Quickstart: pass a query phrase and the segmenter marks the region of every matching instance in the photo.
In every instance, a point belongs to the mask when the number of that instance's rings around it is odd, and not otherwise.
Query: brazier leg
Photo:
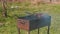
[[[20,28],[18,28],[18,34],[20,34]]]
[[[30,34],[30,31],[28,31],[27,34]]]
[[[38,29],[38,34],[39,34],[39,27]]]
[[[50,26],[48,26],[47,34],[49,34]]]

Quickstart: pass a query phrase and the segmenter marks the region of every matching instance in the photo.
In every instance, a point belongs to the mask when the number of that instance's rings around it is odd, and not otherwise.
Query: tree
[[[50,4],[52,1],[53,0],[50,0]]]
[[[3,17],[7,17],[7,0],[1,0],[2,4],[2,13]]]

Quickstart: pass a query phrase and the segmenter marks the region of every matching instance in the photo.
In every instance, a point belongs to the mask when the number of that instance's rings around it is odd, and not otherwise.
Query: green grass
[[[0,34],[18,34],[17,25],[17,21],[15,20],[17,20],[15,16],[15,15],[20,16],[24,16],[28,14],[25,13],[23,13],[27,11],[33,13],[41,12],[44,13],[49,13],[47,14],[51,15],[51,21],[50,34],[60,34],[60,5],[54,4],[55,5],[51,4],[53,5],[49,4],[41,4],[38,6],[33,5],[35,6],[33,6],[27,3],[25,5],[24,3],[22,4],[16,3],[18,4],[8,4],[8,11],[7,9],[8,13],[6,14],[10,15],[6,18],[2,17],[1,15],[0,19],[0,22],[4,23],[4,25],[0,26]],[[46,33],[47,31],[47,27],[42,27],[44,28],[40,28],[40,34],[48,34]],[[10,6],[13,5],[17,5],[21,7],[18,9],[11,9]],[[32,31],[31,30],[31,34],[37,34],[37,29]],[[28,31],[21,30],[21,34],[26,34],[27,32]],[[1,14],[1,13],[0,11],[0,16]]]

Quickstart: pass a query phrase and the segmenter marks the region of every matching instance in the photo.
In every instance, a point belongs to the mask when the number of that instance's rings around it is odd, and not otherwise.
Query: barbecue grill
[[[46,14],[42,14],[38,13],[40,14],[35,14],[22,17],[19,17],[17,20],[18,31],[19,33],[20,34],[20,29],[27,30],[28,32],[28,34],[30,34],[30,31],[37,29],[38,29],[38,34],[39,34],[39,28],[46,26],[48,26],[47,34],[49,34],[49,29],[51,22],[51,16],[50,16]]]

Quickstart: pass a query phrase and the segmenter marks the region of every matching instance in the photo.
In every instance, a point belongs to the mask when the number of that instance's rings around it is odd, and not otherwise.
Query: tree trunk
[[[7,17],[7,5],[6,0],[2,0],[2,15],[3,17]]]
[[[50,0],[50,3],[52,3],[52,0]]]

